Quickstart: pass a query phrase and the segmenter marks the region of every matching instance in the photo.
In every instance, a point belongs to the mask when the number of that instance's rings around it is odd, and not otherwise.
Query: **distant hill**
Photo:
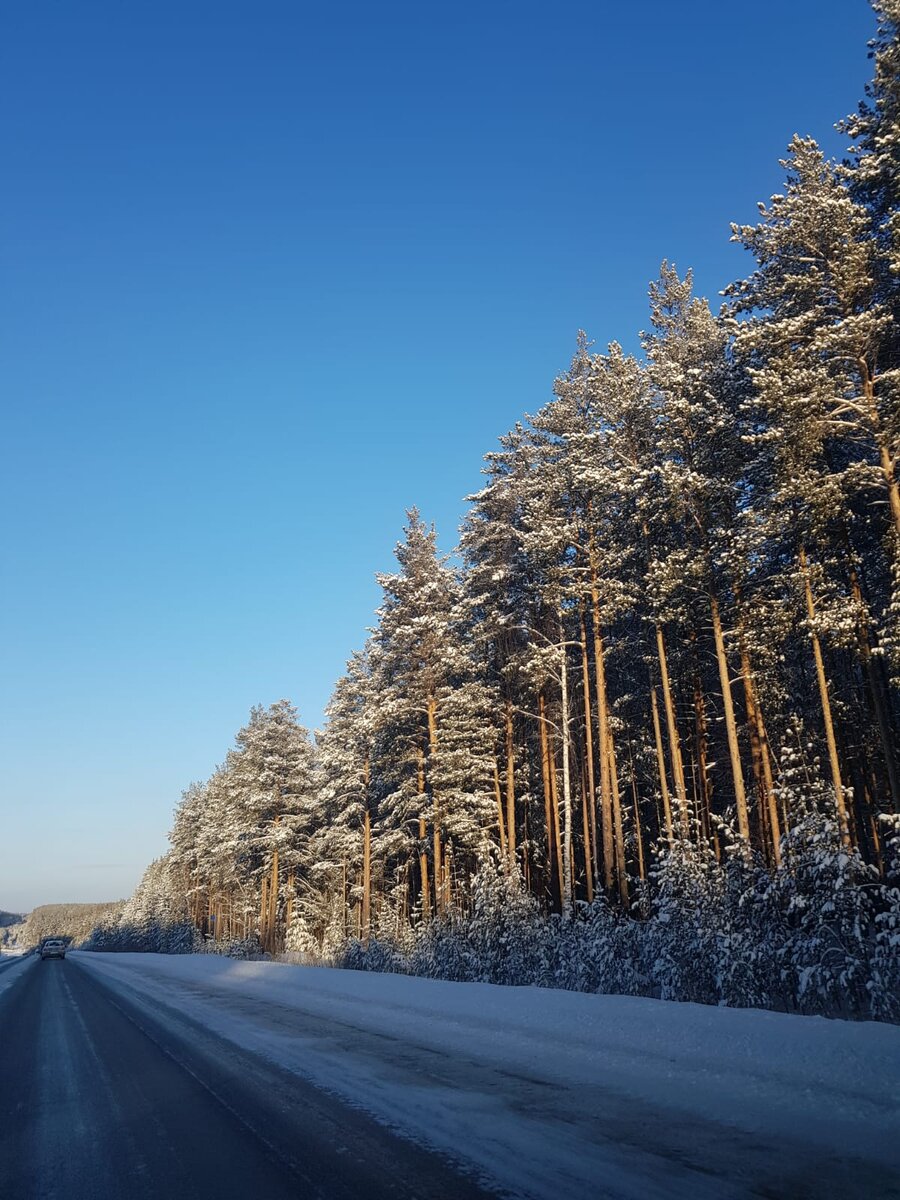
[[[0,946],[13,946],[18,944],[20,935],[24,927],[23,923],[26,919],[26,915],[0,911]]]
[[[97,924],[114,910],[122,906],[122,900],[98,903],[49,904],[36,907],[27,917],[17,939],[20,945],[35,945],[44,938],[53,936],[66,937],[76,944],[85,940]]]

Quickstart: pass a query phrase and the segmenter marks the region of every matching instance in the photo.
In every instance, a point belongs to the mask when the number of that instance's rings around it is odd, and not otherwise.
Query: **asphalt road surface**
[[[233,1046],[186,1018],[179,1030],[160,1024],[69,959],[23,964],[18,978],[0,996],[0,1196],[5,1200],[273,1200],[313,1198],[466,1200],[488,1195],[445,1160],[395,1136],[373,1120],[300,1079]]]

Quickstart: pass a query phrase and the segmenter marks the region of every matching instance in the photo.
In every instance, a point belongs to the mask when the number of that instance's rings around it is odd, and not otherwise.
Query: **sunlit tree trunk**
[[[900,490],[896,476],[896,466],[891,447],[879,416],[875,395],[875,389],[879,380],[870,370],[869,365],[864,356],[857,359],[860,369],[863,387],[863,394],[869,419],[879,451],[879,464],[884,478],[888,496],[895,538],[900,538]]]
[[[279,853],[277,847],[273,851],[271,874],[271,881],[269,891],[268,943],[269,952],[275,952],[277,948],[277,917],[279,890]]]
[[[601,814],[601,830],[603,861],[603,884],[608,893],[612,890],[614,877],[614,843],[612,785],[610,765],[610,752],[611,740],[608,713],[603,643],[600,631],[600,610],[598,585],[596,569],[591,561],[591,592],[598,730],[598,749],[600,760]]]
[[[260,910],[260,943],[264,950],[268,943],[268,935],[269,900],[268,896],[269,884],[269,878],[267,874],[262,880],[261,885]]]
[[[847,808],[838,755],[831,704],[820,641],[815,626],[816,612],[805,548],[802,544],[799,549],[799,560],[804,589],[806,609],[810,624],[809,629],[815,665],[832,780],[842,840],[849,846],[850,840]]]
[[[558,780],[556,761],[556,750],[553,732],[548,728],[547,732],[550,772],[551,816],[553,823],[556,869],[556,876],[558,887],[558,899],[561,913],[563,909],[564,876]]]
[[[362,892],[361,906],[362,912],[362,941],[367,942],[370,935],[371,913],[371,818],[369,800],[370,773],[371,767],[368,755],[364,762],[363,783],[364,790],[363,865]]]
[[[498,831],[501,858],[506,870],[510,869],[511,861],[507,849],[503,800],[498,763],[495,757],[493,766],[494,774],[494,788],[497,813]]]
[[[556,903],[560,898],[561,879],[557,871],[557,840],[554,836],[555,823],[553,814],[554,806],[554,796],[555,764],[551,764],[550,747],[547,727],[545,695],[539,692],[539,730],[542,777],[545,805],[545,822],[547,846],[547,870],[551,902]]]
[[[730,762],[738,822],[738,830],[745,845],[749,845],[750,836],[749,817],[743,778],[743,770],[741,762],[733,701],[718,600],[714,592],[710,592],[709,596],[715,647],[723,704]]]
[[[342,926],[344,938],[348,937],[350,926],[350,915],[348,897],[348,864],[345,857],[342,861],[341,896],[343,917]]]
[[[678,807],[678,818],[682,837],[687,838],[689,834],[688,801],[683,759],[672,694],[663,626],[659,620],[655,620],[654,625],[656,645],[670,753],[673,783]],[[642,530],[646,560],[650,561],[650,534],[647,522],[642,521]],[[666,807],[668,837],[672,839],[670,807]],[[660,768],[661,787],[665,788],[665,771]],[[654,718],[658,725],[655,694],[653,698]],[[657,747],[662,744],[657,737]],[[664,795],[664,806],[668,802]]]
[[[627,907],[629,897],[622,810],[616,758],[613,747],[611,726],[608,732],[609,743],[608,748],[610,771],[611,794],[612,798],[615,836],[615,846],[616,870],[619,895],[623,905]]]
[[[629,744],[632,785],[632,795],[635,842],[639,878],[644,881],[646,874],[642,827],[639,808],[639,798],[633,752]]]
[[[560,661],[562,769],[563,795],[563,880],[562,913],[567,917],[571,915],[573,894],[572,889],[572,808],[570,766],[568,678],[567,649],[561,620],[559,625]]]
[[[362,918],[362,940],[367,943],[370,935],[371,905],[371,817],[367,806],[364,815],[364,832],[361,910]]]
[[[287,895],[285,913],[285,932],[289,930],[292,924],[294,915],[295,889],[295,874],[293,870],[289,872],[287,882]]]
[[[691,629],[690,637],[694,654],[694,710],[696,778],[694,789],[694,803],[697,817],[704,829],[709,825],[709,815],[712,811],[712,782],[709,774],[708,753],[709,741],[705,699],[703,691],[698,652],[696,630]],[[717,858],[719,854],[718,839],[714,836]]]
[[[780,826],[770,754],[746,643],[741,628],[739,636],[742,678],[750,739],[753,770],[757,783],[761,820],[767,830],[772,860],[776,866],[780,864]],[[765,835],[763,841],[765,847],[766,841]]]
[[[420,746],[418,757],[417,783],[419,802],[418,834],[419,848],[420,897],[423,917],[426,921],[431,913],[428,861],[426,848],[427,830],[424,812],[426,803],[425,788],[425,776],[424,751]]]
[[[670,751],[670,757],[676,796],[678,802],[679,818],[682,836],[687,837],[689,832],[687,791],[680,740],[678,733],[669,675],[667,654],[662,626],[657,622],[655,626],[656,643]]]
[[[666,775],[666,768],[659,716],[656,688],[651,681],[650,693],[656,755],[661,797],[667,841],[671,846],[673,839],[672,815],[670,797]]]
[[[585,731],[585,755],[587,794],[587,809],[590,819],[590,843],[592,858],[592,866],[588,868],[588,874],[592,877],[588,884],[589,899],[593,897],[593,877],[599,873],[596,856],[597,848],[596,802],[593,737],[587,636],[583,603],[579,601],[579,610],[581,641],[582,675],[582,683]]]
[[[441,816],[437,792],[432,779],[431,784],[431,792],[433,812],[433,859],[435,912],[438,917],[444,912],[444,891]],[[437,746],[436,703],[433,697],[429,697],[426,708],[428,727],[428,742],[429,764],[433,762]]]
[[[505,716],[506,780],[506,816],[507,840],[510,869],[515,865],[516,857],[516,823],[515,800],[515,768],[512,707],[511,702],[507,701]]]
[[[582,772],[581,787],[582,813],[582,827],[585,873],[586,892],[588,904],[593,902],[593,872],[592,841],[590,825],[590,807],[584,771]]]

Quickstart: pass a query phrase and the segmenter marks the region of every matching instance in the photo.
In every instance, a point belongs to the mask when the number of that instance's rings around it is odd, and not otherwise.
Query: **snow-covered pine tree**
[[[457,897],[454,887],[460,880],[455,859],[473,855],[494,812],[492,751],[496,733],[482,734],[490,715],[489,698],[477,684],[458,579],[437,552],[435,532],[422,522],[417,511],[411,509],[403,541],[396,548],[399,572],[378,576],[385,595],[373,639],[373,685],[378,697],[378,720],[376,726],[376,766],[382,794],[378,834],[384,850],[387,877],[398,859],[412,866],[413,850],[417,857],[417,899],[423,916],[444,914]]]
[[[900,800],[900,781],[893,729],[892,699],[878,662],[879,640],[891,642],[888,594],[891,568],[895,568],[900,501],[894,472],[900,416],[890,372],[883,376],[878,357],[891,316],[878,297],[874,245],[866,214],[812,140],[794,137],[784,165],[788,171],[787,190],[761,209],[760,224],[735,228],[733,237],[753,252],[758,264],[753,275],[728,289],[732,311],[743,318],[736,326],[737,350],[747,363],[754,384],[755,440],[758,458],[768,464],[759,476],[758,506],[770,528],[790,528],[795,544],[795,573],[813,654],[832,784],[847,838],[853,821],[849,777],[866,773],[838,751],[841,732],[835,709],[834,678],[828,678],[827,648],[853,648],[858,662],[848,670],[862,672],[880,745],[877,768],[894,805]],[[862,555],[867,563],[865,582],[858,566]]]
[[[312,827],[316,804],[313,747],[307,732],[298,722],[296,709],[285,699],[267,707],[253,707],[248,724],[239,731],[227,760],[228,806],[228,827],[221,831],[236,850],[239,876],[257,885],[259,898],[259,937],[264,950],[275,951],[283,942],[287,895],[291,875],[303,869],[306,862],[306,841]]]
[[[589,795],[593,774],[595,799],[599,780],[599,830],[594,820],[593,876],[609,891],[616,885],[623,903],[627,902],[628,878],[619,767],[609,669],[609,627],[630,603],[630,594],[622,585],[630,552],[628,546],[612,535],[620,509],[618,492],[605,486],[606,420],[585,384],[592,366],[585,336],[580,334],[577,352],[568,373],[554,383],[555,398],[532,419],[539,456],[533,475],[531,528],[527,531],[533,554],[542,565],[545,650],[536,657],[559,694],[557,733],[564,750],[573,732],[568,678],[581,679],[577,744],[593,768],[595,740],[598,771],[585,771],[585,795]],[[593,666],[596,736],[591,719],[591,666]],[[573,650],[580,652],[570,667]]]
[[[900,361],[900,199],[900,21],[900,2],[896,0],[873,0],[877,21],[876,37],[870,42],[870,55],[875,63],[873,77],[866,87],[866,98],[855,113],[838,126],[853,142],[851,160],[841,168],[855,200],[864,206],[869,216],[871,233],[876,247],[876,296],[891,312],[894,319],[880,350],[882,369],[895,369]]]
[[[377,798],[378,794],[377,764],[374,760],[379,699],[373,685],[371,658],[377,652],[371,644],[364,651],[353,655],[335,688],[326,710],[326,726],[316,741],[327,823],[315,840],[331,889],[339,889],[345,914],[344,923],[345,933],[352,931],[365,943],[369,939],[372,923],[373,879],[373,832],[378,822]]]
[[[741,388],[728,354],[729,335],[726,325],[712,315],[706,301],[693,296],[691,272],[682,280],[670,264],[663,262],[659,281],[650,286],[652,332],[643,336],[650,379],[659,401],[658,454],[663,505],[647,515],[652,540],[657,521],[679,530],[678,541],[664,559],[659,559],[657,583],[664,593],[681,592],[690,611],[695,639],[711,637],[730,773],[727,783],[721,775],[722,785],[734,803],[740,837],[749,845],[750,818],[738,721],[733,698],[729,616],[736,616],[736,603],[732,535],[740,500],[744,458],[736,418]],[[698,728],[700,824],[710,832],[709,764],[702,762],[706,733]],[[698,726],[705,721],[705,686],[698,669],[694,692]]]
[[[473,648],[480,665],[480,678],[496,698],[495,709],[502,708],[502,772],[498,765],[495,793],[497,802],[499,843],[511,868],[518,861],[528,886],[552,904],[559,904],[561,875],[552,790],[557,778],[549,772],[549,743],[541,709],[542,695],[535,696],[529,669],[534,629],[540,622],[541,567],[529,554],[523,534],[529,522],[528,496],[537,452],[531,430],[520,424],[500,439],[500,449],[486,456],[487,485],[469,500],[471,505],[462,530],[466,596],[473,623]]]
[[[155,860],[147,867],[136,890],[122,908],[118,922],[117,949],[164,953],[187,953],[193,949],[195,934],[177,876],[177,869],[169,854]]]
[[[876,0],[873,4],[877,18],[877,32],[870,44],[870,56],[874,62],[874,76],[866,88],[866,99],[855,114],[845,119],[839,127],[853,142],[851,159],[839,169],[855,200],[866,210],[873,247],[874,296],[891,318],[872,354],[883,391],[890,393],[889,402],[894,411],[893,440],[887,446],[895,474],[898,468],[897,411],[900,406],[900,228],[900,3],[896,0]],[[895,687],[900,688],[900,547],[895,546],[891,585],[883,638],[885,649],[890,656]]]

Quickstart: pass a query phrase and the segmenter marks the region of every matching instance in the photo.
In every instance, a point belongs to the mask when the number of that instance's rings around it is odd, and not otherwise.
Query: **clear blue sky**
[[[651,1],[647,3],[326,3],[171,0],[145,5],[44,0],[4,6],[0,44],[0,353],[2,357],[2,665],[0,683],[0,909],[127,895],[148,860],[162,851],[179,791],[220,762],[252,704],[290,696],[313,727],[350,651],[362,644],[379,598],[372,574],[389,568],[407,507],[416,503],[452,548],[466,493],[479,486],[480,458],[523,412],[537,410],[572,353],[577,329],[633,347],[646,318],[646,286],[664,256],[695,269],[699,290],[711,296],[748,266],[728,240],[729,220],[748,220],[782,180],[777,163],[793,131],[815,134],[834,154],[842,148],[831,124],[861,98],[874,19],[864,0]]]

